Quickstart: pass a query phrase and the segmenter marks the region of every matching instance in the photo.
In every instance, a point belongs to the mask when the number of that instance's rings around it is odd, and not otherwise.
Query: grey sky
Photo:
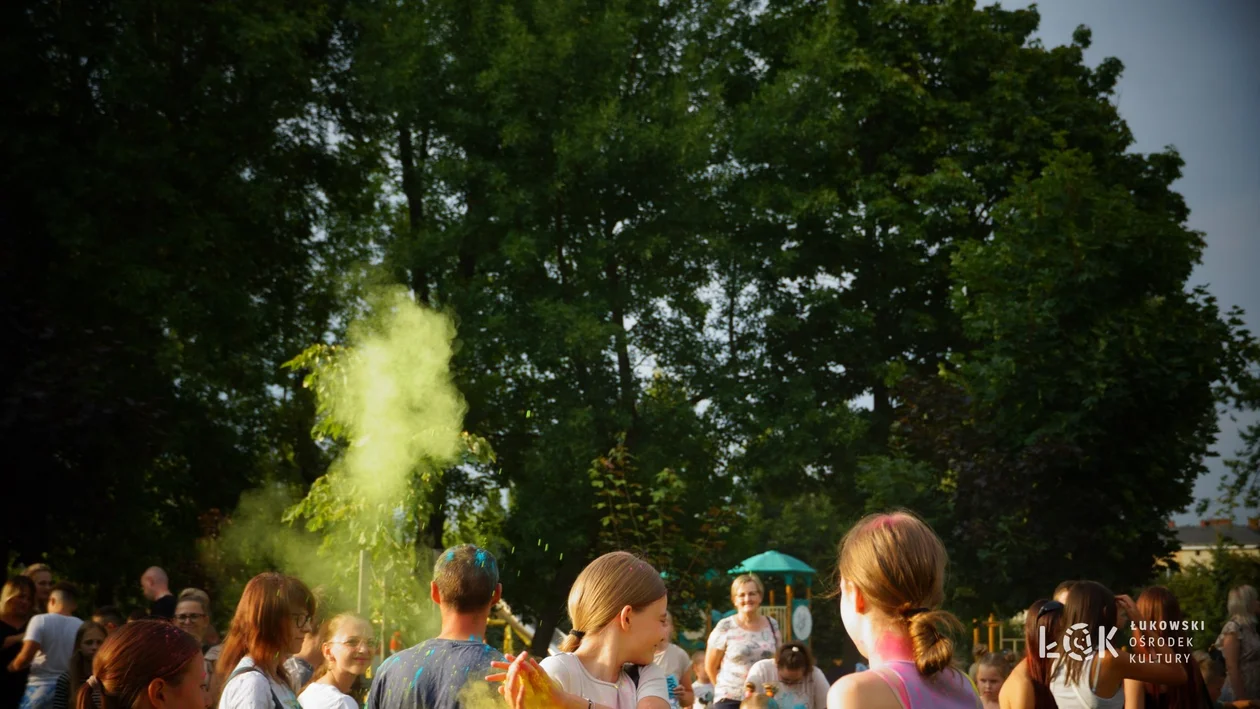
[[[1069,44],[1073,30],[1082,23],[1092,29],[1092,45],[1084,56],[1092,67],[1108,56],[1118,57],[1125,66],[1115,99],[1136,140],[1134,151],[1151,152],[1173,144],[1186,162],[1183,178],[1174,187],[1185,196],[1192,213],[1189,226],[1206,234],[1207,247],[1202,263],[1192,275],[1192,284],[1207,284],[1223,309],[1235,304],[1244,308],[1250,331],[1260,330],[1260,286],[1256,283],[1260,254],[1260,114],[1260,41],[1260,0],[1049,0],[1036,4],[1041,15],[1040,37],[1046,46]],[[1225,471],[1221,457],[1208,460],[1211,473],[1198,481],[1195,498],[1213,496]],[[1239,447],[1239,425],[1223,415],[1217,450],[1227,456]],[[1191,524],[1199,518],[1190,510],[1174,518],[1180,524]],[[1028,7],[1032,2],[1001,2],[1007,8]]]

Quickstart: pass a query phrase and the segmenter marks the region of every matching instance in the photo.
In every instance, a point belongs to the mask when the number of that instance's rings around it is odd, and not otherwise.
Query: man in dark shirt
[[[489,552],[472,545],[460,545],[443,552],[436,563],[430,598],[439,605],[442,620],[441,635],[389,657],[379,668],[368,697],[366,709],[453,709],[474,704],[482,707],[503,701],[496,691],[483,679],[494,671],[489,663],[504,660],[504,656],[484,642],[489,613],[502,596],[497,561]]]
[[[149,613],[152,618],[169,620],[173,619],[178,599],[169,591],[169,580],[165,570],[155,566],[145,571],[140,580],[145,597],[152,602]]]

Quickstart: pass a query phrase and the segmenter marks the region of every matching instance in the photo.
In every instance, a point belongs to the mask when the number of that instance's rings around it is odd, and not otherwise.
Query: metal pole
[[[366,569],[367,557],[366,550],[361,549],[359,553],[359,569],[357,595],[356,611],[358,615],[363,616],[367,592],[367,578]]]

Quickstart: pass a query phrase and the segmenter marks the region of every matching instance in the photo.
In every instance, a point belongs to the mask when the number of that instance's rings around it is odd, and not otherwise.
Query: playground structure
[[[996,652],[1010,648],[1017,656],[1022,656],[1024,641],[1022,636],[1009,638],[1005,637],[1005,623],[997,619],[992,612],[985,621],[973,617],[973,647],[981,644],[981,627],[987,629],[986,645],[989,652]]]
[[[488,627],[504,627],[504,640],[502,650],[503,654],[515,654],[516,644],[519,640],[521,649],[528,648],[533,641],[535,630],[526,624],[518,617],[513,614],[509,605],[505,601],[502,600],[492,608],[491,617],[488,621]],[[560,654],[560,646],[566,636],[559,630],[555,628],[548,649],[549,655]]]

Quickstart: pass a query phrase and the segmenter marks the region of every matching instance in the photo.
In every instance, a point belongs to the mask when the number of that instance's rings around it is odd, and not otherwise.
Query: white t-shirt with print
[[[76,617],[50,613],[34,615],[29,621],[25,633],[24,640],[38,642],[40,647],[32,662],[27,683],[35,686],[55,685],[60,675],[68,671],[70,659],[74,651],[74,642],[76,634],[83,621]]]
[[[633,681],[625,671],[621,673],[615,685],[595,678],[585,668],[578,657],[569,652],[543,658],[539,666],[567,692],[614,709],[635,709],[639,701],[648,697],[658,697],[668,702],[669,698],[665,676],[662,669],[654,664],[641,667],[637,689]]]
[[[301,709],[296,696],[288,685],[276,681],[260,671],[244,671],[227,681],[222,691],[217,709],[275,709],[278,700],[279,705],[285,709]],[[239,662],[234,671],[247,667],[256,667],[252,657],[246,656]]]
[[[739,701],[743,698],[746,679],[752,665],[761,660],[774,657],[780,635],[774,618],[765,617],[767,623],[758,631],[745,630],[738,625],[735,616],[729,616],[719,621],[709,636],[707,647],[724,651],[718,675],[715,679],[715,701],[726,699]]]
[[[812,672],[807,672],[798,683],[792,684],[785,683],[780,677],[774,658],[756,662],[750,670],[746,681],[754,684],[759,693],[764,692],[763,685],[768,684],[775,685],[774,700],[781,709],[826,709],[829,685],[823,672],[817,667],[811,668]]]
[[[358,705],[352,697],[343,693],[335,686],[318,681],[309,683],[297,699],[303,709],[359,709]]]

